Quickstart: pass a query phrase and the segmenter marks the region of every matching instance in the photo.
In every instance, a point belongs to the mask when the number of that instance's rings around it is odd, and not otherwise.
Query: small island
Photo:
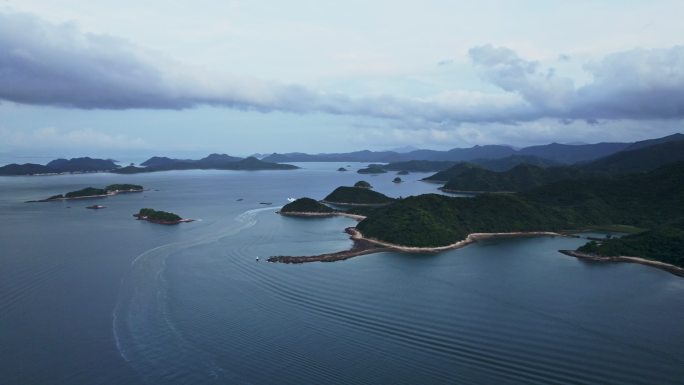
[[[406,170],[402,170],[398,172],[397,171],[397,175],[408,175],[409,173],[410,172]]]
[[[400,177],[396,177],[393,179],[393,183],[401,183],[403,182],[401,178]]]
[[[362,174],[380,174],[388,172],[382,167],[384,166],[377,164],[370,164],[367,168],[363,168],[358,170],[357,173]]]
[[[57,194],[41,200],[27,201],[27,203],[56,201],[65,200],[80,199],[103,198],[116,195],[122,193],[127,193],[140,192],[144,191],[143,186],[134,184],[113,184],[103,188],[87,187],[82,189],[69,192],[62,194]]]
[[[347,168],[341,167],[336,170],[340,172],[345,172],[349,170],[345,169]]]
[[[192,219],[184,219],[178,215],[174,213],[163,211],[156,210],[149,208],[143,208],[136,214],[132,215],[139,220],[143,220],[154,223],[161,224],[169,225],[173,225],[181,223],[192,222]]]

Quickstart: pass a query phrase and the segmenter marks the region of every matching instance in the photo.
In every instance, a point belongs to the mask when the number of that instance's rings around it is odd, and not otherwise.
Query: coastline
[[[50,198],[39,200],[33,200],[27,201],[24,203],[37,203],[44,202],[63,201],[83,199],[94,199],[105,198],[118,195],[119,194],[145,192],[144,188],[139,190],[116,190],[110,191],[105,194],[73,197],[66,197],[56,198],[50,199]]]
[[[560,233],[539,231],[529,232],[484,233],[471,233],[464,239],[445,246],[427,247],[417,247],[400,245],[382,241],[372,238],[364,237],[361,232],[354,228],[352,235],[352,239],[366,240],[375,244],[387,247],[397,251],[419,253],[432,253],[461,248],[475,242],[482,240],[498,238],[511,238],[526,237],[549,236],[555,237],[558,236],[565,237],[566,235]]]
[[[559,250],[560,253],[580,259],[585,260],[601,262],[621,262],[636,263],[660,269],[681,277],[684,277],[684,268],[663,262],[639,257],[627,256],[604,256],[585,253],[574,250]]]
[[[464,239],[448,245],[435,247],[415,247],[400,245],[364,237],[362,233],[357,229],[353,227],[349,227],[344,230],[350,237],[354,244],[351,249],[342,251],[311,256],[272,256],[267,259],[268,262],[275,262],[291,264],[314,262],[332,262],[344,260],[357,256],[381,252],[393,251],[415,253],[435,253],[443,251],[461,248],[481,240],[496,238],[510,238],[525,237],[548,236],[567,236],[562,234],[553,232],[521,232],[499,233],[474,233],[470,234]],[[320,215],[309,215],[312,214],[322,214],[320,213],[304,213],[300,216],[322,216]],[[326,215],[333,216],[334,212]]]
[[[176,224],[193,222],[196,220],[192,219],[181,219],[174,221],[168,221],[151,219],[145,216],[141,216],[140,214],[133,214],[133,216],[137,218],[137,220],[145,221],[158,224],[169,225],[176,225]]]
[[[336,202],[321,200],[320,202],[333,205],[343,206],[347,206],[368,207],[379,207],[391,204],[393,202],[381,203],[354,203]]]
[[[321,213],[317,212],[288,212],[276,211],[276,213],[284,216],[301,217],[326,217],[339,216],[348,217],[360,221],[366,218],[365,216],[340,212]]]

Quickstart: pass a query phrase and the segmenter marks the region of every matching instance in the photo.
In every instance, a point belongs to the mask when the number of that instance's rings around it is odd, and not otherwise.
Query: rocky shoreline
[[[604,256],[580,252],[576,250],[559,250],[560,253],[580,259],[599,262],[623,262],[636,263],[661,269],[677,276],[684,277],[684,268],[658,261],[638,257],[626,256]]]
[[[381,247],[369,241],[362,239],[354,239],[354,229],[352,226],[344,230],[353,237],[350,238],[354,241],[354,243],[351,249],[342,251],[311,256],[272,256],[267,259],[268,262],[274,262],[290,264],[298,264],[312,262],[332,262],[344,260],[357,256],[387,251],[391,251],[393,249],[386,247]]]

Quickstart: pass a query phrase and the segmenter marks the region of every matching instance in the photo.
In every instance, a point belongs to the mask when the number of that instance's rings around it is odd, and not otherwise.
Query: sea
[[[352,244],[343,229],[356,223],[350,218],[291,218],[275,213],[289,198],[308,197],[322,199],[336,187],[367,179],[375,190],[396,198],[438,192],[438,185],[422,182],[424,172],[401,176],[403,183],[392,183],[394,172],[371,177],[354,172],[365,165],[352,163],[299,163],[299,171],[176,171],[131,175],[101,173],[32,177],[0,177],[0,384],[456,384],[684,384],[684,279],[658,269],[637,264],[587,262],[560,254],[559,249],[575,249],[587,240],[582,238],[542,237],[491,240],[437,254],[377,253],[332,263],[282,264],[265,262],[272,255],[311,255],[347,249]],[[90,186],[99,187],[115,183],[143,184],[146,191],[93,200],[34,203],[25,202]],[[174,212],[197,221],[170,226],[135,220],[132,215],[142,207]],[[88,210],[84,206],[101,203],[106,209]]]

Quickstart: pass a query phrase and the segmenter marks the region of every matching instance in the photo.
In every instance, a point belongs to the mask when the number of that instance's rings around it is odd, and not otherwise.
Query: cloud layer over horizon
[[[26,13],[0,13],[0,100],[23,104],[82,109],[186,109],[206,105],[264,112],[279,111],[301,114],[321,113],[434,123],[497,123],[512,124],[546,119],[595,121],[602,120],[668,120],[684,118],[684,46],[631,50],[609,54],[584,66],[592,80],[578,87],[572,78],[563,76],[537,62],[525,59],[509,48],[484,45],[473,47],[468,52],[472,63],[486,81],[499,88],[500,93],[456,89],[421,98],[390,95],[352,96],[337,92],[318,91],[302,85],[288,85],[257,79],[237,78],[186,67],[162,55],[139,47],[125,40],[101,34],[84,33],[74,24],[53,24]]]

